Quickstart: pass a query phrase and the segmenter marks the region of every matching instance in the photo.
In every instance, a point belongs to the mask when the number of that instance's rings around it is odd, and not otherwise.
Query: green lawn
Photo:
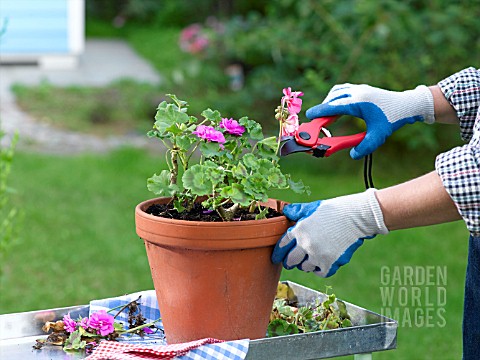
[[[163,98],[164,94],[159,91],[158,87],[147,83],[142,83],[127,79],[123,79],[114,82],[104,87],[94,87],[72,86],[64,87],[51,85],[46,81],[37,86],[28,86],[17,84],[12,87],[19,105],[23,110],[28,112],[37,119],[55,126],[72,131],[95,134],[101,136],[123,135],[135,132],[145,134],[151,127],[156,107]]]
[[[138,150],[124,149],[105,155],[86,155],[71,157],[18,153],[14,162],[11,184],[17,191],[14,200],[24,213],[21,238],[12,248],[3,266],[4,274],[1,285],[0,312],[7,313],[88,303],[91,299],[107,297],[152,288],[149,269],[142,241],[135,234],[133,210],[137,203],[151,196],[145,188],[145,179],[160,168],[162,156],[154,156]],[[421,307],[409,298],[406,307],[412,316],[411,325],[405,318],[405,307],[401,307],[400,326],[398,332],[398,350],[375,355],[374,359],[444,359],[461,358],[461,324],[464,272],[466,262],[467,234],[462,222],[396,232],[368,241],[354,256],[351,263],[343,268],[333,278],[324,279],[297,271],[284,271],[282,277],[322,291],[330,284],[339,298],[380,313],[383,307],[381,268],[387,266],[393,270],[395,265],[402,269],[408,266],[446,266],[448,277],[445,306],[438,306],[440,300],[433,297],[434,310],[445,307],[445,327],[438,326],[438,316],[433,317],[434,326],[415,326],[413,315],[417,308],[425,308],[426,299],[421,296]],[[275,194],[279,198],[290,201],[309,201],[363,190],[361,163],[350,160],[347,154],[338,154],[328,159],[315,159],[300,155],[282,160],[288,171],[311,186],[312,196],[300,198],[293,194]],[[384,187],[416,174],[417,170],[401,170],[380,158],[375,165],[376,187]],[[398,306],[398,301],[394,301],[391,310]],[[395,285],[397,290],[403,286]]]

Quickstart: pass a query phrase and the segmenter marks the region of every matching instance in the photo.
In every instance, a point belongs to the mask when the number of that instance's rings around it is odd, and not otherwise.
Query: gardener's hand
[[[397,92],[385,90],[365,85],[342,84],[334,86],[322,103],[307,110],[306,115],[309,119],[327,116],[342,115],[349,115],[364,119],[367,126],[366,136],[360,144],[351,150],[350,154],[353,159],[359,159],[371,153],[384,143],[387,137],[405,124],[420,121],[434,123],[434,106],[432,94],[428,87],[422,85],[412,90]]]
[[[277,244],[272,255],[272,262],[277,263],[283,262],[283,266],[287,269],[291,269],[295,267],[307,272],[313,272],[319,276],[326,277],[333,275],[339,267],[349,262],[355,250],[363,243],[364,239],[371,238],[378,234],[387,234],[388,230],[384,223],[382,211],[375,195],[375,189],[370,189],[365,192],[322,201],[287,205],[284,209],[284,214],[291,220],[298,222],[288,230]]]

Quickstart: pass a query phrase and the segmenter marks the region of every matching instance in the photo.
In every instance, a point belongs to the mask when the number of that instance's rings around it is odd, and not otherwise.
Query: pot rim
[[[193,250],[213,250],[244,249],[274,246],[292,224],[285,215],[267,219],[238,221],[209,222],[180,220],[160,217],[145,213],[144,209],[155,202],[168,201],[167,197],[147,200],[137,205],[135,214],[136,234],[147,243],[168,247],[182,248]],[[277,203],[283,206],[282,202],[271,199],[271,204],[275,207]]]
[[[211,221],[202,221],[171,219],[146,213],[146,209],[151,205],[160,202],[161,200],[168,199],[168,197],[158,197],[143,201],[136,206],[135,213],[139,216],[151,220],[161,222],[174,222],[180,225],[189,226],[201,226],[224,227],[226,223],[229,226],[239,226],[250,225],[267,222],[271,223],[289,221],[284,215],[266,219],[254,220],[228,221],[217,222]],[[289,204],[285,201],[274,199],[269,199],[267,203],[263,203],[277,211],[281,211],[286,204]]]

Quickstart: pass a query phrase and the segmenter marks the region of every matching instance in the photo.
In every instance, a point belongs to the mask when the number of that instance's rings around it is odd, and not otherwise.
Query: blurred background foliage
[[[179,1],[131,0],[87,0],[87,18],[95,36],[95,23],[111,23],[117,30],[109,32],[132,39],[141,27],[145,32],[142,38],[151,37],[148,41],[133,41],[138,51],[153,60],[168,82],[165,86],[180,97],[193,98],[192,106],[198,112],[206,106],[216,107],[235,116],[249,115],[266,125],[274,125],[270,118],[284,87],[290,86],[305,92],[304,109],[321,102],[333,85],[344,82],[364,83],[393,90],[409,89],[421,84],[434,84],[445,77],[468,66],[479,66],[474,62],[480,60],[480,8],[476,0],[453,2],[442,0],[423,1],[413,0],[406,1],[384,0],[377,1],[289,0],[202,1],[201,5],[192,0]],[[458,132],[447,126],[413,126],[396,133],[389,142],[391,147],[437,151],[459,144]],[[193,23],[198,24],[200,35],[209,42],[200,52],[183,52],[166,70],[153,53],[176,53],[173,42],[164,43],[165,38],[156,33],[184,28]],[[364,126],[362,121],[343,121],[340,127],[355,131]],[[240,86],[233,84],[235,76],[240,77]]]

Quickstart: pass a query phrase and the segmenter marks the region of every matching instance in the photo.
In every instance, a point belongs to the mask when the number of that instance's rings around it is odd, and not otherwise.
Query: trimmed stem
[[[217,212],[224,221],[231,221],[234,217],[237,211],[240,207],[240,204],[236,203],[234,205],[227,209],[226,209],[221,206],[216,209]]]
[[[252,202],[249,206],[249,213],[253,213],[257,204],[257,202],[256,201],[252,201]]]
[[[141,325],[131,329],[129,329],[123,332],[121,332],[121,334],[134,332],[138,330],[142,329],[146,327],[150,327],[150,326],[155,324],[157,322],[161,320],[161,317],[149,323]]]
[[[170,182],[172,184],[177,184],[178,170],[178,157],[177,150],[175,147],[172,149],[171,156],[172,168],[170,172],[171,173]]]

